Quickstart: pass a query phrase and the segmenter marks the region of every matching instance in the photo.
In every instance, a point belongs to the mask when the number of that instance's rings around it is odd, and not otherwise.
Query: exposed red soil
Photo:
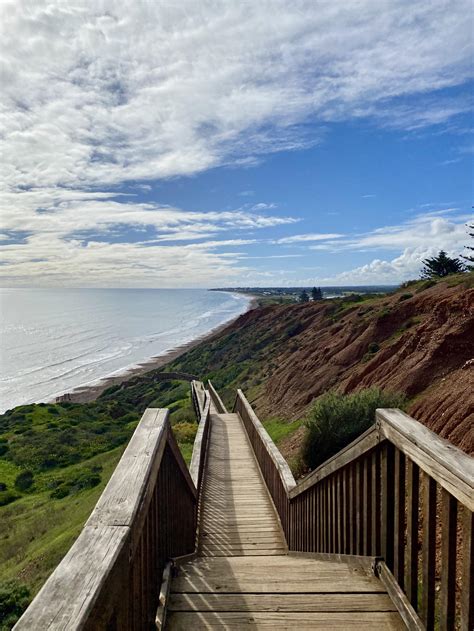
[[[245,314],[234,326],[256,326],[262,333],[271,330],[279,332],[286,323],[297,320],[301,330],[281,345],[272,360],[275,367],[265,381],[256,405],[260,414],[294,417],[301,414],[313,399],[327,390],[336,387],[343,393],[375,385],[388,390],[405,393],[409,400],[408,412],[431,429],[469,453],[474,453],[474,292],[460,285],[449,287],[448,283],[439,283],[406,299],[401,292],[377,300],[356,304],[338,313],[336,303],[327,302],[260,309]],[[368,353],[369,344],[379,345],[379,351]]]

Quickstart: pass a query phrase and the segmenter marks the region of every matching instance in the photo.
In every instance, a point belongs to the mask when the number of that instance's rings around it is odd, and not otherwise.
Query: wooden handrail
[[[373,449],[380,441],[380,433],[376,426],[372,426],[348,445],[310,473],[293,488],[289,493],[290,498],[294,498],[304,492],[312,486],[320,482],[325,478],[340,470],[354,460]]]
[[[155,618],[163,569],[168,558],[193,552],[195,547],[197,504],[197,491],[180,453],[170,427],[168,410],[147,409],[135,431],[117,467],[77,540],[44,585],[14,628],[20,631],[44,630],[122,629],[132,630],[151,628]]]
[[[205,406],[199,420],[199,424],[193,447],[190,469],[190,475],[199,495],[201,490],[205,459],[207,448],[210,425],[210,405],[211,401],[210,397],[207,396]]]
[[[234,411],[238,413],[244,421],[244,425],[247,419],[250,420],[255,429],[259,439],[280,475],[281,481],[283,486],[288,494],[296,485],[295,480],[290,468],[268,433],[258,418],[250,404],[246,398],[242,390],[238,389],[234,407]]]
[[[439,437],[414,419],[396,409],[377,409],[375,424],[349,445],[316,469],[297,485],[288,474],[288,466],[242,393],[238,390],[235,407],[242,419],[264,478],[279,513],[290,551],[364,555],[383,558],[388,575],[393,576],[393,589],[406,604],[405,620],[417,614],[419,625],[434,630],[436,616],[440,629],[458,629],[469,631],[474,627],[474,517],[474,459]],[[436,587],[437,557],[441,562],[440,579]]]
[[[195,413],[199,420],[205,408],[206,399],[209,395],[204,386],[203,382],[193,380],[191,383],[191,395]]]
[[[221,398],[215,389],[213,385],[209,379],[208,384],[208,390],[212,401],[217,409],[218,413],[222,413],[226,414],[227,410]]]
[[[398,409],[377,409],[376,414],[377,424],[382,436],[391,442],[422,469],[426,473],[430,475],[440,486],[448,491],[473,512],[474,508],[474,459],[447,441],[435,434],[423,425]]]
[[[239,415],[243,422],[261,471],[280,518],[281,525],[288,539],[290,524],[290,504],[289,493],[294,487],[296,483],[288,465],[254,412],[242,391],[238,389],[233,411]]]

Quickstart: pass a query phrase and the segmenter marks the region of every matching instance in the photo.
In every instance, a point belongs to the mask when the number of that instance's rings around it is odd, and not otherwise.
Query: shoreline
[[[244,314],[258,307],[258,297],[249,295],[250,300],[246,310],[234,318],[224,323],[188,342],[179,346],[170,349],[162,355],[152,357],[134,366],[124,370],[118,374],[105,377],[90,385],[83,386],[79,386],[52,399],[49,403],[54,403],[64,401],[76,403],[89,403],[95,401],[107,388],[124,383],[137,376],[141,376],[158,368],[160,368],[194,348],[203,342],[208,341],[219,334]]]

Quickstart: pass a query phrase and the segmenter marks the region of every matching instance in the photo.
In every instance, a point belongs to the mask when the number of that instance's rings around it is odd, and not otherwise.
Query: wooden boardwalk
[[[383,585],[371,572],[367,562],[331,560],[310,556],[288,555],[286,542],[275,510],[241,420],[237,414],[217,414],[214,407],[210,416],[211,428],[201,503],[198,557],[181,565],[172,583],[167,616],[167,628],[172,630],[222,628],[289,629],[297,626],[303,629],[401,629],[405,627]]]

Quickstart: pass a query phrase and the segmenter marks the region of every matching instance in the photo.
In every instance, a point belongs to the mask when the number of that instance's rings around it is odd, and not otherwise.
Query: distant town
[[[274,299],[282,302],[299,301],[303,292],[306,292],[310,298],[312,294],[313,287],[303,287],[236,287],[214,288],[210,291],[223,291],[240,293],[258,297]],[[363,285],[361,286],[336,286],[316,287],[321,290],[322,298],[325,299],[348,296],[355,294],[384,294],[396,290],[396,285]]]

